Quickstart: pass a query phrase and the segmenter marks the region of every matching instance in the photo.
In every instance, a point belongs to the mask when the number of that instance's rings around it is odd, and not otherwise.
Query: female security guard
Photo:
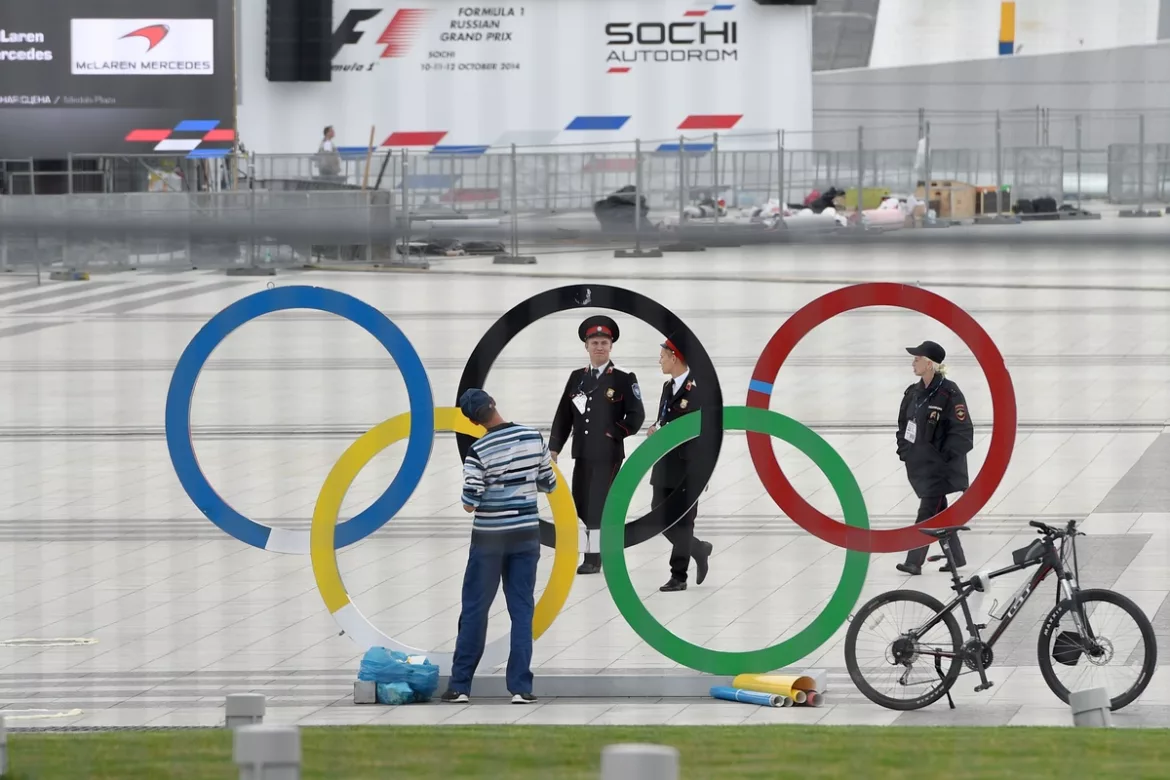
[[[905,463],[908,479],[920,502],[916,523],[921,523],[947,509],[947,494],[964,491],[969,487],[966,454],[973,449],[973,427],[963,394],[954,382],[945,378],[945,350],[935,342],[925,341],[917,347],[908,347],[907,352],[914,356],[913,371],[922,380],[907,387],[901,404],[896,437],[898,457]],[[897,564],[897,570],[919,576],[929,548],[929,541],[925,546],[908,551],[905,562]],[[957,534],[950,543],[958,567],[966,566],[965,554]],[[940,571],[950,572],[949,565],[944,565]]]

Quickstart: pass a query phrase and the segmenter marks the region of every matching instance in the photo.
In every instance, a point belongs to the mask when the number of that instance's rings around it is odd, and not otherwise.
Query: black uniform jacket
[[[697,394],[697,382],[689,374],[680,387],[676,394],[673,390],[673,377],[664,383],[657,409],[656,424],[661,427],[676,419],[699,409]],[[651,484],[669,489],[679,488],[687,475],[689,462],[689,451],[697,442],[693,440],[681,445],[665,455],[655,464],[651,476]]]
[[[909,482],[919,498],[940,496],[965,490],[970,486],[966,456],[973,448],[974,430],[963,394],[954,382],[936,375],[928,388],[918,381],[905,390],[900,409],[896,439],[899,458],[905,463]],[[911,444],[906,437],[906,430],[910,420],[916,423],[915,441]]]
[[[600,377],[594,381],[591,366],[571,372],[561,397],[552,424],[549,441],[549,450],[560,453],[572,434],[572,458],[615,463],[625,458],[623,439],[638,432],[645,419],[645,412],[636,376],[616,366],[611,362],[604,367]],[[583,408],[579,409],[572,399],[583,395]]]

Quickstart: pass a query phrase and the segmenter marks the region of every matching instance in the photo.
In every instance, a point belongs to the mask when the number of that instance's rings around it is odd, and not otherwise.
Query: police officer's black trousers
[[[589,536],[592,552],[586,551],[583,563],[599,566],[601,562],[600,547],[600,532],[602,513],[611,485],[622,464],[623,460],[611,461],[602,461],[586,459],[575,460],[572,482],[572,493],[579,517],[590,532]]]
[[[662,533],[673,545],[670,560],[671,577],[680,582],[686,582],[690,559],[702,553],[703,542],[694,536],[695,522],[697,515],[697,501],[679,521]],[[665,504],[674,490],[655,485],[653,488],[652,507],[657,508]],[[665,518],[665,522],[671,522],[674,518]]]
[[[945,495],[940,497],[926,497],[921,499],[915,524],[923,523],[946,509],[949,504]],[[909,565],[921,566],[925,564],[930,545],[929,541],[925,546],[908,551],[905,563]],[[960,534],[956,534],[951,537],[950,546],[957,566],[965,566],[967,562],[960,538]],[[930,539],[924,535],[922,539]]]

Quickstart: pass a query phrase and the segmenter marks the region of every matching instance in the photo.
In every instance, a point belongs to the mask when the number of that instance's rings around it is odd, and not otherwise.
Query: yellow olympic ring
[[[377,455],[391,445],[409,437],[411,414],[407,412],[384,421],[362,435],[342,454],[329,473],[320,491],[313,514],[310,532],[310,556],[316,584],[328,610],[342,630],[363,650],[377,646],[412,654],[426,654],[431,662],[450,668],[451,655],[421,650],[404,645],[379,631],[354,605],[343,583],[337,561],[334,536],[344,498],[357,475]],[[549,496],[556,533],[554,561],[547,586],[534,608],[533,637],[538,639],[551,625],[565,604],[575,577],[578,553],[577,516],[570,489],[555,462],[552,467],[557,480],[556,488]],[[435,430],[462,433],[478,438],[485,434],[485,429],[467,419],[458,408],[435,408]],[[509,638],[505,634],[487,645],[480,663],[487,668],[507,662]]]

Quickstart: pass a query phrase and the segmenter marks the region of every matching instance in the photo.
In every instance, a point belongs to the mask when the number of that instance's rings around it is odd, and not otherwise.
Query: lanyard
[[[586,369],[579,383],[577,392],[581,394],[590,394],[599,386],[600,380],[600,375],[594,376],[595,367],[590,364]],[[587,380],[591,385],[590,389],[586,392],[584,388]],[[603,375],[608,362],[600,367]]]
[[[928,392],[922,400],[917,402],[914,407],[914,414],[916,418],[922,406],[930,401],[941,387],[941,381],[935,387]]]
[[[661,425],[666,412],[675,394],[674,387],[674,378],[671,379],[670,389],[662,403],[658,420],[659,427]]]

